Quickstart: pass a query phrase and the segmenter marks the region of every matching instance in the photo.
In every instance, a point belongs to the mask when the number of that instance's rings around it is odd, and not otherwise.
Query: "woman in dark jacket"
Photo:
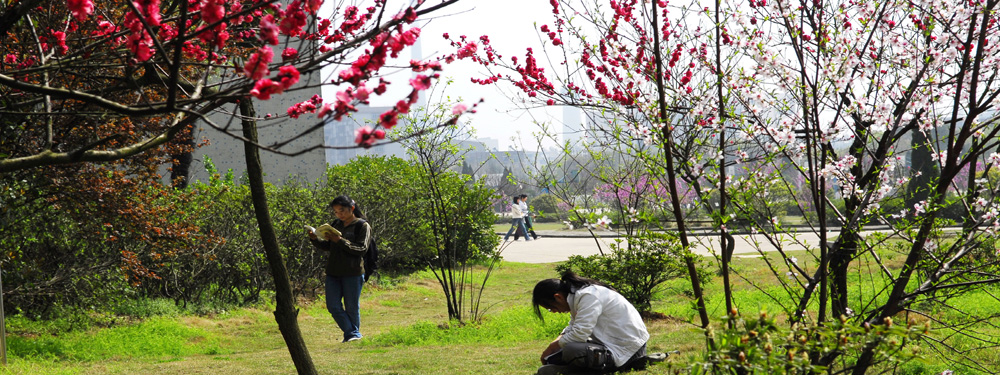
[[[330,225],[340,232],[340,236],[330,232],[325,233],[326,238],[319,238],[315,232],[309,232],[309,236],[314,246],[329,253],[326,269],[326,301],[328,310],[344,334],[343,342],[355,341],[363,337],[360,332],[360,315],[359,302],[364,280],[364,270],[363,257],[372,239],[370,226],[363,218],[364,216],[353,200],[346,196],[338,196],[330,203],[329,208],[337,218]]]

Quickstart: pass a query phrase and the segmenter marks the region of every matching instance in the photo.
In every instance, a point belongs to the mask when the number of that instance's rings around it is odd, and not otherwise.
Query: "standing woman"
[[[335,198],[328,207],[337,218],[330,225],[339,231],[341,236],[326,231],[326,238],[319,238],[315,232],[309,232],[309,236],[314,246],[329,253],[326,269],[326,302],[328,310],[344,334],[343,342],[355,341],[362,338],[360,331],[360,314],[359,303],[364,277],[363,257],[372,238],[370,225],[364,220],[364,216],[353,200],[343,195]]]
[[[646,344],[650,336],[637,310],[620,294],[597,281],[580,277],[571,272],[566,272],[561,279],[548,279],[538,282],[533,291],[532,303],[537,317],[542,320],[541,308],[554,312],[571,314],[570,322],[557,338],[542,352],[541,359],[543,366],[539,368],[537,375],[606,372],[644,368],[646,361]]]
[[[503,240],[506,241],[509,239],[510,235],[519,229],[525,234],[525,240],[530,242],[531,238],[528,237],[524,222],[524,215],[519,206],[520,196],[514,196],[512,201],[511,212],[512,219],[511,226]],[[519,234],[515,234],[515,242],[518,238]]]

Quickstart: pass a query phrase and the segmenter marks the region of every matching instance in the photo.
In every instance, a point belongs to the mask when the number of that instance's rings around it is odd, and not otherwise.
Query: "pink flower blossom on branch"
[[[380,115],[380,126],[386,129],[390,129],[397,125],[398,121],[398,117],[399,113],[394,109],[392,109]]]
[[[331,113],[333,112],[333,105],[328,103],[329,104],[324,104],[323,106],[318,113],[318,118],[323,118],[327,116]]]
[[[300,77],[300,74],[296,67],[290,65],[279,67],[279,71],[278,78],[283,91],[288,89],[299,81]]]
[[[406,100],[401,100],[399,101],[398,101],[395,107],[394,106],[395,111],[401,114],[405,114],[409,112],[410,108],[410,102]]]
[[[308,10],[311,14],[315,14],[319,11],[321,7],[324,2],[323,0],[306,0],[306,10]]]
[[[275,45],[279,43],[278,37],[279,33],[279,29],[272,14],[267,14],[261,18],[259,25],[259,36],[261,40],[268,44]]]
[[[283,62],[296,59],[298,56],[298,52],[295,48],[289,47],[282,52],[282,60]]]
[[[266,76],[270,73],[268,67],[273,57],[273,52],[270,47],[264,46],[259,48],[257,52],[253,53],[248,60],[247,64],[244,67],[245,74],[252,80],[259,80]]]
[[[280,94],[283,90],[280,84],[273,81],[265,78],[257,81],[253,89],[251,89],[250,94],[256,97],[261,100],[269,100],[272,95],[276,94]]]
[[[53,31],[51,34],[55,41],[57,53],[60,55],[66,55],[69,49],[66,43],[66,37],[64,32],[60,31]]]
[[[363,126],[355,131],[355,143],[360,146],[367,148],[371,147],[377,140],[373,135],[373,131],[371,127],[367,126]]]
[[[204,0],[201,5],[201,16],[203,21],[207,24],[213,24],[222,20],[225,15],[225,9],[223,6],[221,1],[217,0]]]
[[[285,16],[280,23],[279,28],[282,33],[289,36],[296,36],[302,34],[303,27],[307,24],[307,19],[299,0],[296,0],[288,5],[285,11]]]
[[[423,75],[421,74],[410,80],[410,85],[416,90],[425,90],[429,89],[432,83],[430,76]]]
[[[357,88],[353,95],[355,99],[363,103],[368,103],[368,99],[373,90],[366,88],[365,85],[363,81]]]
[[[160,26],[161,22],[159,4],[159,0],[136,0],[133,3],[139,13],[131,11],[126,13],[124,23],[130,32],[126,39],[126,46],[136,55],[136,59],[140,61],[146,61],[150,59],[154,52],[152,48],[153,44],[152,36],[147,32],[146,27],[155,27]]]
[[[476,55],[477,46],[474,42],[470,42],[458,50],[457,55],[458,59],[462,59]]]
[[[89,15],[93,13],[95,7],[92,0],[68,0],[67,5],[72,15],[80,22],[84,22]]]
[[[308,100],[298,103],[287,109],[287,114],[292,118],[296,118],[305,113],[312,113],[316,111],[318,105],[322,104],[323,100],[319,95],[315,95]],[[332,109],[329,104],[323,106],[319,117],[324,117],[324,110],[327,114]]]
[[[410,64],[410,68],[415,72],[421,72],[425,71],[429,69],[431,70],[438,71],[442,70],[442,64],[438,61],[434,61],[425,63],[415,60],[411,60]]]

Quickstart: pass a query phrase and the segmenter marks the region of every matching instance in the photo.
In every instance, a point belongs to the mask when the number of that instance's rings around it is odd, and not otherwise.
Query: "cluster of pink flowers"
[[[268,14],[261,17],[259,24],[259,35],[261,40],[270,45],[277,45],[279,42],[278,37],[279,33],[279,29],[272,14]]]
[[[222,4],[224,4],[219,0],[204,0],[201,4],[201,19],[207,24],[213,24],[222,20],[225,15],[225,9]]]
[[[67,0],[67,6],[74,18],[76,18],[79,22],[83,22],[90,14],[92,14],[95,8],[94,4],[92,0]]]
[[[69,49],[66,43],[66,36],[64,32],[60,31],[52,31],[51,34],[55,42],[55,46],[56,50],[59,55],[66,55]]]
[[[302,34],[307,22],[307,17],[300,1],[299,0],[295,0],[286,7],[285,16],[280,22],[279,27],[281,33],[290,36],[296,36]]]
[[[151,60],[156,53],[155,37],[168,42],[189,28],[198,27],[187,35],[197,37],[181,44],[184,58],[225,62],[227,57],[220,51],[231,37],[240,40],[257,38],[264,43],[252,53],[241,68],[247,80],[253,83],[249,94],[260,100],[266,100],[289,89],[300,80],[300,71],[291,63],[299,59],[299,51],[294,48],[286,48],[280,53],[282,65],[272,77],[276,52],[272,48],[280,43],[280,35],[320,41],[320,52],[332,51],[330,43],[341,42],[363,30],[385,3],[378,1],[373,7],[345,6],[341,23],[335,26],[331,19],[316,19],[316,31],[309,32],[306,27],[322,6],[324,0],[292,0],[286,5],[276,2],[270,2],[249,13],[242,8],[248,4],[226,0],[187,0],[188,10],[199,16],[182,25],[172,20],[163,25],[161,20],[160,0],[129,0],[136,10],[126,12],[122,21],[116,24],[97,16],[97,26],[92,35],[105,38],[124,29],[123,36],[113,42],[122,44],[131,51],[136,61]],[[420,27],[403,27],[415,22],[419,15],[412,6],[392,17],[398,25],[369,39],[371,47],[339,74],[334,84],[348,83],[350,87],[337,93],[336,99],[326,104],[319,95],[287,108],[288,115],[295,119],[306,113],[318,113],[321,118],[329,116],[337,120],[355,110],[356,103],[367,103],[370,95],[385,94],[387,82],[381,79],[375,88],[367,88],[364,82],[376,75],[389,58],[395,58],[407,47],[415,44],[421,33]],[[417,102],[421,91],[428,90],[438,76],[435,72],[442,70],[442,63],[467,58],[477,59],[478,43],[464,40],[455,53],[439,60],[426,62],[411,61],[411,69],[419,74],[408,82],[412,88],[410,94],[381,116],[377,129],[361,128],[357,134],[357,144],[368,146],[385,137],[385,131],[395,126],[399,116],[409,112],[411,106]],[[94,0],[66,0],[69,11],[77,21],[83,22],[96,11]],[[43,41],[61,55],[69,52],[64,31],[50,31]],[[230,36],[228,28],[244,23],[256,22],[257,27],[241,28]],[[9,54],[3,58],[5,64],[18,64],[17,55]],[[456,108],[455,117],[467,111],[467,107]],[[76,31],[74,22],[71,31]]]
[[[298,52],[295,48],[289,47],[283,51],[281,55],[282,59],[282,62],[290,61],[291,60],[295,60],[298,56]]]
[[[299,81],[300,75],[299,71],[293,66],[287,65],[279,68],[279,73],[275,80],[265,78],[257,81],[249,93],[261,100],[269,100],[271,95],[280,94],[292,86]]]
[[[161,22],[161,18],[159,4],[159,0],[136,0],[132,3],[138,10],[138,14],[135,12],[128,12],[125,16],[124,25],[130,32],[126,39],[126,45],[136,56],[137,60],[142,61],[146,61],[150,59],[154,53],[152,36],[146,30],[146,24],[151,28],[160,26]]]
[[[245,74],[251,79],[255,81],[259,80],[268,75],[270,72],[268,67],[273,58],[273,52],[271,48],[265,46],[259,48],[257,52],[253,53],[248,60],[244,67]]]
[[[368,126],[363,126],[355,131],[355,143],[363,147],[368,148],[375,144],[376,142],[385,138],[385,131],[381,129],[373,129]]]
[[[309,113],[313,113],[317,111],[318,106],[322,104],[323,100],[319,95],[315,95],[308,100],[298,103],[287,109],[288,116],[295,119],[299,118],[302,114]]]

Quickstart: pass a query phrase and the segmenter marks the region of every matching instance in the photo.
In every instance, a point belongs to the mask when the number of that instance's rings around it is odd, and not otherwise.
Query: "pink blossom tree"
[[[781,299],[793,323],[806,322],[822,325],[842,317],[858,325],[877,325],[903,312],[930,313],[924,308],[945,303],[947,296],[1000,281],[996,251],[989,248],[998,228],[996,188],[961,176],[977,176],[980,161],[988,170],[1000,140],[994,107],[1000,93],[994,78],[999,71],[996,1],[818,1],[790,3],[786,1],[715,2],[714,7],[663,1],[551,1],[554,21],[537,29],[547,48],[504,59],[486,44],[477,59],[493,69],[481,84],[508,83],[520,89],[529,105],[573,105],[614,120],[592,123],[608,137],[592,144],[602,148],[615,147],[646,163],[644,172],[671,188],[684,179],[703,197],[719,192],[719,206],[705,204],[723,238],[720,251],[727,312],[737,315],[726,267],[731,251],[726,224],[733,217],[750,217],[761,207],[749,203],[751,198],[766,203],[769,192],[803,191],[816,216],[806,223],[820,241],[810,252],[819,266],[809,271],[787,253],[787,235],[802,231],[782,227],[777,220],[750,221],[748,229],[762,234],[782,257],[770,266],[788,296]],[[925,136],[939,177],[924,182],[927,198],[914,207],[891,207],[915,173],[906,163],[910,137]],[[955,242],[941,242],[939,214],[950,190],[958,193],[965,208],[962,229]],[[855,360],[844,360],[845,350],[811,355],[814,365],[840,366],[857,374],[868,372],[876,359],[874,344],[863,347]],[[885,238],[864,235],[866,230],[879,223],[894,223],[894,234],[906,242],[903,267],[891,270],[878,253],[886,251]],[[854,289],[848,277],[852,264],[877,264],[875,291]],[[690,246],[680,193],[670,188],[670,201],[683,247]],[[656,145],[659,152],[635,152],[637,143]],[[691,282],[699,303],[703,297],[696,277]],[[708,328],[709,320],[700,304],[701,326]]]
[[[419,19],[457,2],[452,0],[431,3],[419,0],[396,10],[380,0],[370,1],[367,6],[341,2],[332,5],[329,17],[319,14],[324,0],[147,0],[95,2],[91,0],[25,0],[9,2],[0,11],[0,134],[0,173],[38,169],[47,166],[114,162],[159,152],[165,147],[188,138],[193,125],[200,122],[245,142],[251,189],[264,247],[276,285],[276,320],[299,374],[317,373],[298,330],[296,310],[263,193],[258,149],[281,154],[280,146],[305,134],[289,134],[275,146],[261,145],[256,138],[257,116],[251,101],[271,99],[292,90],[317,89],[318,85],[334,85],[338,93],[330,99],[317,96],[289,107],[280,117],[310,117],[320,129],[326,118],[339,119],[355,111],[357,106],[386,93],[388,82],[380,76],[384,67],[420,37]],[[418,75],[408,83],[411,91],[383,115],[377,126],[357,129],[356,145],[365,148],[377,143],[437,77],[442,62],[463,58],[476,48],[472,42],[451,55],[428,61],[411,61],[408,66]],[[325,68],[334,69],[334,76],[307,87],[301,78]],[[228,114],[240,127],[214,123],[212,114]],[[456,120],[463,112],[458,110],[443,126]]]
[[[305,88],[299,77],[330,67],[336,72],[333,78],[317,84],[337,86],[339,92],[333,99],[317,98],[289,107],[287,116],[295,118],[309,113],[319,126],[326,117],[338,119],[356,110],[355,106],[385,93],[388,82],[378,77],[387,63],[420,37],[417,19],[456,2],[452,0],[428,5],[424,0],[395,11],[379,0],[366,7],[336,3],[329,18],[318,15],[322,0],[268,1],[171,1],[149,0],[96,3],[90,0],[51,1],[25,0],[12,5],[0,15],[5,21],[0,28],[4,54],[0,63],[0,92],[6,100],[0,107],[13,124],[31,124],[32,135],[47,140],[38,147],[18,150],[0,157],[0,173],[57,164],[119,160],[163,146],[199,121],[239,139],[242,135],[210,120],[208,116],[247,98],[266,101],[289,90],[317,89],[315,81]],[[419,75],[408,83],[413,89],[391,110],[386,112],[375,129],[360,129],[356,144],[367,147],[376,143],[396,122],[443,68],[440,60],[410,61],[410,68]],[[139,129],[109,129],[96,134],[73,134],[73,139],[89,139],[89,143],[65,139],[62,130],[76,123],[98,122],[109,116],[154,119]],[[441,58],[442,62],[464,57],[466,52],[459,51]],[[274,153],[287,153],[275,147],[258,146]]]

